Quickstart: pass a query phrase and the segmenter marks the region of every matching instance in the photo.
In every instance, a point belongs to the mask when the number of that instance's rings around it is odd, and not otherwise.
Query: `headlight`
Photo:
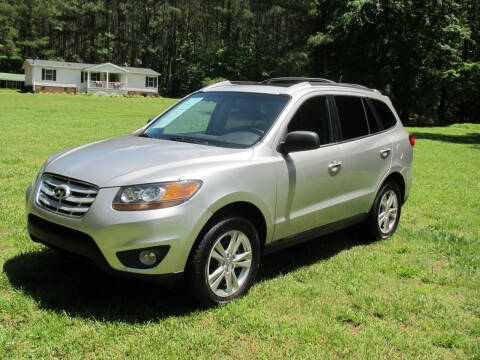
[[[190,180],[167,183],[160,183],[137,185],[122,187],[116,195],[112,205],[114,209],[122,211],[137,210],[145,210],[163,208],[178,205],[186,201],[196,193],[202,184],[201,180]]]

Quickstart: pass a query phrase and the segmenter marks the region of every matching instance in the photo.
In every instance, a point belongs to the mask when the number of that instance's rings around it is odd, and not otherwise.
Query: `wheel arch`
[[[381,183],[377,190],[377,194],[384,184],[390,181],[395,182],[400,187],[401,193],[401,198],[402,204],[405,200],[405,193],[406,185],[405,180],[402,175],[398,172],[394,171],[395,172],[390,173]]]
[[[252,223],[258,232],[260,243],[262,248],[262,252],[269,235],[269,231],[266,219],[264,214],[258,206],[248,201],[242,201],[238,200],[225,205],[215,210],[203,226],[196,237],[190,248],[186,266],[189,264],[192,252],[205,234],[214,224],[223,218],[236,215],[244,217]]]

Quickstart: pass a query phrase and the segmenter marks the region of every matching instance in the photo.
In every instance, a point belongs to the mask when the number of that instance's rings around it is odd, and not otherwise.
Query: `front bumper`
[[[90,260],[100,268],[111,273],[120,273],[134,276],[154,279],[173,278],[180,277],[184,270],[192,246],[199,232],[210,216],[209,212],[196,206],[192,200],[177,206],[163,209],[143,211],[117,211],[111,208],[112,201],[119,188],[104,188],[100,189],[96,199],[86,214],[81,217],[74,217],[58,214],[45,209],[37,204],[36,199],[38,191],[38,186],[31,185],[26,194],[26,209],[29,234],[33,240],[75,256]],[[158,264],[151,268],[129,267],[124,265],[118,255],[126,251],[153,248],[166,250]]]

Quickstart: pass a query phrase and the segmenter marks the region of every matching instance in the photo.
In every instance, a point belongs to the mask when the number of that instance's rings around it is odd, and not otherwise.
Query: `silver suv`
[[[412,180],[413,139],[404,129],[389,99],[377,91],[357,85],[335,83],[325,79],[307,78],[277,78],[258,83],[224,81],[204,88],[188,96],[130,135],[96,142],[52,155],[44,164],[26,192],[28,230],[32,240],[91,261],[104,270],[152,279],[170,279],[185,276],[198,300],[205,304],[225,303],[246,293],[254,280],[263,254],[359,223],[364,223],[373,240],[391,237],[399,222],[401,207],[408,196]]]

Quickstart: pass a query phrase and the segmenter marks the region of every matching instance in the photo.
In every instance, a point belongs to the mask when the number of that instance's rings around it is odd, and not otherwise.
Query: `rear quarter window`
[[[397,121],[395,116],[388,105],[381,101],[376,99],[370,99],[370,100],[376,111],[384,128],[384,129],[388,129],[394,126],[395,126]]]
[[[370,131],[370,134],[374,134],[379,132],[381,129],[377,120],[377,118],[372,110],[372,108],[367,99],[363,99],[363,103],[367,117]]]

